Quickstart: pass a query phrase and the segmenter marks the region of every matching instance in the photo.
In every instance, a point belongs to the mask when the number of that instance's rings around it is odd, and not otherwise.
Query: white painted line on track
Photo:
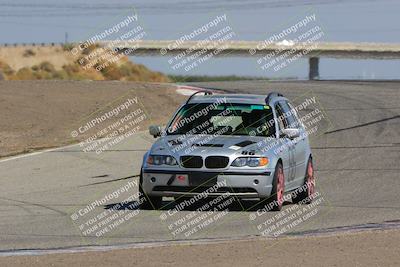
[[[3,159],[0,159],[0,163],[3,163],[9,161],[35,156],[40,155],[45,153],[59,150],[69,148],[80,145],[80,141],[79,143],[69,145],[61,147],[52,148],[25,154],[23,154],[15,156],[7,157]],[[212,90],[204,88],[185,85],[183,85],[175,84],[176,88],[176,92],[181,94],[190,96],[192,94],[197,91],[205,90],[206,91],[212,91]],[[137,134],[143,133],[148,131],[141,131]],[[104,138],[102,139],[98,139],[101,140],[105,140],[108,138]],[[147,139],[146,141],[150,143]]]
[[[134,249],[171,246],[178,245],[193,245],[218,244],[236,241],[259,241],[276,240],[277,238],[292,239],[296,239],[309,237],[326,236],[334,236],[348,234],[352,234],[364,232],[400,229],[400,220],[395,221],[389,221],[379,224],[377,223],[365,224],[332,228],[322,229],[306,232],[301,232],[297,234],[284,234],[278,237],[268,236],[252,235],[237,237],[213,238],[209,238],[190,240],[172,240],[148,242],[140,242],[117,245],[103,245],[99,246],[95,245],[91,246],[80,246],[64,248],[44,249],[32,249],[10,250],[6,250],[0,251],[0,257],[5,256],[33,256],[51,254],[71,253],[90,252],[97,252],[118,250],[125,249]]]
[[[1,163],[13,160],[24,158],[32,156],[34,156],[42,154],[48,152],[59,150],[72,147],[79,145],[79,143],[75,144],[74,144],[66,146],[49,149],[47,149],[35,152],[24,154],[16,156],[13,156],[0,160],[0,164]]]
[[[23,154],[15,156],[7,157],[3,159],[0,159],[0,163],[3,163],[9,161],[35,156],[40,155],[44,153],[55,151],[72,147],[77,146],[81,143],[80,142],[78,143],[69,145],[61,147],[52,148],[25,154]],[[190,86],[185,85],[181,85],[175,84],[177,92],[179,90],[185,90],[189,91],[189,89],[192,93],[190,95],[194,92],[196,91],[203,90],[208,90],[203,88]],[[139,131],[138,134],[143,133],[148,131]],[[102,138],[104,139],[98,139],[101,140],[106,140],[106,138]],[[147,139],[146,141],[150,143]]]
[[[8,161],[20,159],[43,154],[49,152],[65,149],[77,146],[79,146],[82,141],[75,144],[59,147],[48,149],[38,151],[30,153],[24,154],[19,155],[15,156],[8,157],[4,159],[0,159],[0,163],[6,162]],[[140,137],[140,135],[147,132],[148,131],[140,131],[133,135],[134,136],[136,135]],[[102,138],[97,141],[105,141],[110,140],[113,138]],[[146,140],[143,137],[142,139],[150,143],[150,141]],[[117,138],[118,136],[114,137]]]
[[[198,87],[194,86],[182,85],[176,85],[177,87],[176,92],[182,95],[189,96],[190,96],[194,93],[200,91],[207,91],[215,93],[218,91],[207,88]]]
[[[207,244],[224,243],[234,241],[264,240],[266,238],[261,238],[258,236],[248,236],[250,237],[226,238],[205,239],[189,240],[163,241],[147,242],[141,242],[128,244],[116,245],[86,246],[82,246],[66,248],[42,249],[27,249],[4,251],[0,251],[0,257],[11,256],[34,256],[52,254],[72,253],[93,252],[111,251],[115,250],[141,248],[164,247],[174,245],[196,245]]]

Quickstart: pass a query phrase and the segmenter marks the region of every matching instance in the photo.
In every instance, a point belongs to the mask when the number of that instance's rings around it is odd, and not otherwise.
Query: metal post
[[[310,59],[309,57],[309,80],[315,80],[319,79],[319,58],[315,57],[311,57]]]

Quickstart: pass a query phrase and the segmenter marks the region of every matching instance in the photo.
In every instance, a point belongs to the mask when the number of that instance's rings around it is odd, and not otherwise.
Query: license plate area
[[[192,186],[212,186],[216,184],[217,182],[218,177],[218,173],[209,173],[203,172],[205,173],[198,172],[200,173],[195,172],[197,173],[193,173],[189,174],[189,185]]]

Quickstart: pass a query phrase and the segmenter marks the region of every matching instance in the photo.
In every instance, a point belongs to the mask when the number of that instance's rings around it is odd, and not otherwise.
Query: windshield
[[[226,103],[222,104],[204,103],[198,104],[187,104],[181,108],[167,128],[167,134],[206,134],[237,135],[266,136],[275,137],[275,125],[272,110],[269,106],[263,105],[239,104]]]

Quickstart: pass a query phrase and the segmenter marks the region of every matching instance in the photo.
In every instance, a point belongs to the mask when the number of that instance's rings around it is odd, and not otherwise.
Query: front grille
[[[206,168],[215,169],[220,168],[224,168],[228,165],[229,161],[229,157],[219,156],[210,156],[205,159],[205,164]]]
[[[184,168],[201,168],[203,165],[203,161],[201,156],[181,156],[180,161],[181,159],[181,163]]]

